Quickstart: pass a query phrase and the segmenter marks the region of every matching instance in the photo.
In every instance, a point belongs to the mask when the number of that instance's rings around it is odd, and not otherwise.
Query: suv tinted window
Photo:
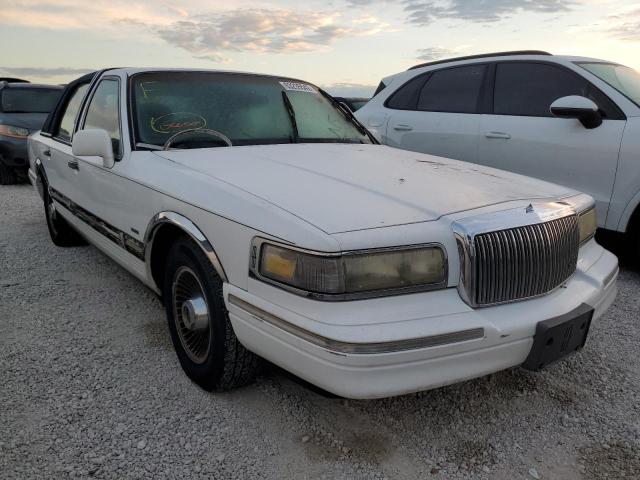
[[[424,75],[419,75],[406,83],[397,90],[386,103],[387,107],[392,109],[407,110],[415,110],[417,107],[418,97],[421,89],[427,77]]]
[[[89,129],[93,128],[106,130],[109,134],[112,140],[113,148],[116,155],[120,154],[120,128],[119,105],[119,84],[118,80],[112,79],[101,80],[92,98],[88,108],[83,129]]]
[[[479,95],[487,65],[471,65],[442,70],[434,72],[427,81],[419,95],[417,110],[459,113],[477,113]]]
[[[559,98],[571,95],[577,95],[589,98],[597,104],[603,112],[606,118],[615,118],[620,117],[617,109],[606,96],[590,84],[587,80],[572,72],[553,65],[537,63],[511,62],[497,64],[494,97],[494,113],[500,115],[513,115],[543,117],[552,117],[550,110],[550,105]]]
[[[67,142],[71,141],[76,118],[83,99],[88,88],[88,84],[80,85],[73,94],[65,108],[56,137],[61,140]]]

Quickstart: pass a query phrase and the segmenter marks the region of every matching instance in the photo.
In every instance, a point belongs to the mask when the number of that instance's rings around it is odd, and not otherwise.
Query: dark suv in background
[[[27,138],[29,134],[40,129],[51,109],[55,106],[62,91],[62,87],[51,85],[38,85],[15,79],[0,79],[0,185],[12,184],[26,177],[28,168],[27,145]]]

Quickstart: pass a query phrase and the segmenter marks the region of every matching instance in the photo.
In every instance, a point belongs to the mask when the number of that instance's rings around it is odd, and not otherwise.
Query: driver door
[[[537,62],[510,61],[497,63],[492,114],[481,116],[478,163],[538,178],[566,186],[590,194],[596,201],[599,224],[604,225],[613,189],[620,146],[626,121],[615,104],[599,90],[578,74],[562,66]],[[598,105],[604,117],[602,125],[594,129],[586,129],[578,120],[554,118],[549,111],[551,103],[557,99],[568,95],[580,95],[591,99]]]

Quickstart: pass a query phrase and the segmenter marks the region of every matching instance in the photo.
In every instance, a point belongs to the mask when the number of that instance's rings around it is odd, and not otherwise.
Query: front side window
[[[402,110],[416,110],[420,93],[427,77],[426,75],[420,75],[415,77],[400,87],[389,99],[386,104],[387,108]]]
[[[70,142],[72,138],[76,118],[83,99],[87,91],[89,84],[84,84],[77,87],[66,107],[60,123],[56,138],[66,142]]]
[[[578,65],[595,75],[632,101],[640,107],[640,73],[628,67],[616,64],[602,63],[591,63],[579,62]]]
[[[48,113],[55,107],[62,92],[61,88],[54,89],[52,88],[17,87],[13,88],[2,88],[0,101],[1,111],[7,113]]]
[[[133,113],[137,144],[162,146],[172,135],[189,129],[209,129],[217,131],[229,138],[234,145],[249,145],[302,142],[371,143],[367,133],[315,87],[306,83],[272,77],[242,74],[196,72],[160,72],[135,75],[132,82]],[[198,148],[195,144],[190,147],[182,141],[180,148]]]
[[[472,65],[468,66],[447,69],[434,72],[423,87],[418,99],[417,110],[458,113],[476,113],[478,109],[478,101],[486,68],[486,65]]]
[[[99,84],[89,104],[83,129],[103,129],[107,131],[112,141],[114,153],[118,156],[121,152],[121,140],[120,125],[119,102],[119,84],[118,80],[112,79],[104,79]]]
[[[550,106],[556,100],[564,96],[576,95],[590,98],[601,107],[602,100],[594,91],[586,80],[574,73],[552,65],[537,63],[511,62],[497,64],[494,97],[494,113],[498,115],[510,115],[544,117],[552,117]]]

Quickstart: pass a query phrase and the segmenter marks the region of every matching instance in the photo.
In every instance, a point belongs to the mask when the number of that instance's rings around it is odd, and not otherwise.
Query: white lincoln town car
[[[233,72],[129,68],[103,70],[70,83],[41,131],[29,138],[30,179],[41,195],[49,232],[55,245],[68,247],[89,241],[159,294],[164,302],[170,334],[182,367],[189,377],[206,390],[226,390],[252,381],[261,357],[330,392],[352,398],[384,397],[433,388],[520,365],[535,371],[584,347],[590,326],[609,306],[616,296],[617,259],[595,242],[596,215],[592,198],[563,187],[495,169],[379,145],[350,112],[313,84],[289,78]]]

